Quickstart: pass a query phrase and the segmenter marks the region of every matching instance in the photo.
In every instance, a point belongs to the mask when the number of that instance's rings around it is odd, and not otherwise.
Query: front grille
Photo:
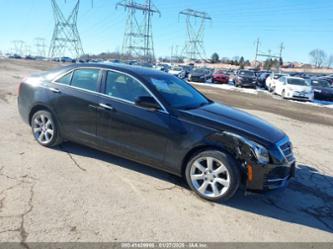
[[[283,154],[288,161],[289,162],[290,162],[294,161],[294,157],[292,149],[292,145],[290,141],[288,141],[286,142],[281,145],[280,144],[280,148]]]

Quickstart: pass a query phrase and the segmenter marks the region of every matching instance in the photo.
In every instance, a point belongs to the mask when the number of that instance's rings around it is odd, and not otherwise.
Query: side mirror
[[[136,99],[135,104],[140,107],[155,111],[161,109],[160,105],[158,103],[153,97],[147,96],[141,96]]]

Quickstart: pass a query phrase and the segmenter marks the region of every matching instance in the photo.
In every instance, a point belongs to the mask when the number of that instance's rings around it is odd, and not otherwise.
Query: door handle
[[[108,104],[105,104],[101,103],[100,102],[99,107],[106,110],[114,110],[114,108]]]
[[[91,105],[87,106],[92,109],[96,109],[95,110],[97,109],[97,106]]]
[[[61,91],[59,89],[50,87],[48,89],[53,92],[56,93],[60,93]]]

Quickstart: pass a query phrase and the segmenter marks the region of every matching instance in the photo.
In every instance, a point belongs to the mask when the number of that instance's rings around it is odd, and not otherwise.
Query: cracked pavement
[[[269,242],[276,241],[291,242],[333,242],[333,135],[331,126],[313,122],[309,123],[287,117],[253,109],[249,111],[285,130],[294,142],[295,152],[299,162],[296,179],[292,180],[288,188],[261,195],[244,195],[240,190],[234,199],[225,204],[207,202],[197,197],[189,190],[181,179],[160,171],[82,146],[70,143],[66,143],[56,149],[48,149],[38,145],[34,140],[29,127],[22,122],[18,114],[15,95],[19,79],[34,71],[55,65],[45,65],[35,62],[16,61],[4,63],[0,61],[0,224],[0,242],[21,242],[22,248],[27,247],[27,242],[64,242],[155,241],[213,241],[244,242],[248,241]]]

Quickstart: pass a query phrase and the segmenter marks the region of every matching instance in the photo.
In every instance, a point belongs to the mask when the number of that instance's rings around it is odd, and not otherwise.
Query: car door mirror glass
[[[160,105],[158,103],[153,97],[147,96],[141,96],[136,99],[135,104],[140,107],[152,110],[157,110],[161,109]]]

